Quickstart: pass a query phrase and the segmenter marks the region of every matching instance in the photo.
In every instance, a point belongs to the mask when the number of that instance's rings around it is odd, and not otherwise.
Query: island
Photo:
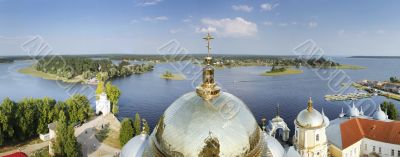
[[[154,66],[152,63],[132,64],[128,61],[124,60],[120,61],[119,64],[115,64],[109,59],[96,59],[79,57],[67,56],[58,56],[56,57],[46,57],[41,59],[33,65],[28,67],[23,68],[19,70],[20,73],[27,74],[33,76],[51,80],[60,80],[67,83],[74,83],[79,82],[91,84],[96,84],[100,81],[105,81],[105,80],[128,76],[134,74],[139,74],[147,72],[153,70]]]
[[[168,80],[185,80],[185,76],[184,76],[181,74],[174,74],[167,70],[167,71],[164,72],[160,77],[165,79]]]
[[[303,73],[303,71],[299,69],[288,68],[284,67],[278,67],[274,66],[270,69],[272,70],[266,71],[266,72],[261,74],[261,75],[266,76],[275,76],[288,75],[299,74]]]

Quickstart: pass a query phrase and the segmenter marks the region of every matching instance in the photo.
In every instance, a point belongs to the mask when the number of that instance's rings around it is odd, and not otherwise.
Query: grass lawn
[[[29,66],[29,67],[22,68],[17,71],[20,73],[30,75],[36,77],[38,77],[49,80],[60,80],[64,82],[71,83],[75,83],[84,81],[84,79],[80,76],[74,77],[76,78],[69,79],[57,76],[57,75],[45,73],[46,72],[37,71],[33,66]]]
[[[173,74],[171,75],[173,76],[169,77],[162,75],[160,77],[165,79],[168,80],[185,80],[185,76],[180,74]]]
[[[303,73],[303,71],[298,69],[286,69],[285,71],[281,72],[266,72],[261,74],[261,75],[266,76],[277,76],[286,75],[299,74]]]

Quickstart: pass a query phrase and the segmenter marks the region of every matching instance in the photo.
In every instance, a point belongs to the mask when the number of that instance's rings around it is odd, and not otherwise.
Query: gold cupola
[[[206,66],[203,69],[202,82],[203,83],[196,88],[196,93],[201,97],[206,100],[210,100],[220,95],[220,87],[217,86],[215,82],[214,75],[214,69],[211,64],[212,64],[212,58],[210,54],[211,49],[210,44],[211,40],[214,39],[210,34],[209,32],[206,37],[202,38],[205,39],[207,41],[207,45],[208,53],[207,57],[205,57],[205,62]]]

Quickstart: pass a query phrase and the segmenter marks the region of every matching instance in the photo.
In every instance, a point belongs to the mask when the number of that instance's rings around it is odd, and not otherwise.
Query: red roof
[[[4,156],[2,157],[28,157],[25,153],[21,152],[17,152],[12,154]]]
[[[363,138],[367,138],[373,140],[394,144],[400,144],[400,121],[392,121],[388,122],[375,120],[358,118],[354,118],[342,123],[340,126],[341,131],[342,143],[342,149],[346,148],[357,142]]]

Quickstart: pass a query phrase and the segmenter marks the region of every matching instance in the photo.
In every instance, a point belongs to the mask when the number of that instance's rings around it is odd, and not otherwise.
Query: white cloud
[[[273,4],[267,3],[262,4],[260,5],[261,9],[261,11],[272,11],[275,7],[279,6],[279,3]]]
[[[183,30],[179,28],[177,29],[170,29],[170,31],[168,31],[172,34],[175,34],[183,31]]]
[[[265,21],[264,23],[263,21],[263,25],[269,26],[273,25],[273,22],[269,21]]]
[[[254,9],[253,8],[247,5],[234,5],[233,4],[232,9],[236,11],[250,12]]]
[[[130,24],[134,24],[140,22],[138,20],[134,19],[130,21]]]
[[[182,22],[187,23],[191,22],[193,17],[194,16],[189,15],[191,16],[189,16],[186,18],[182,20]]]
[[[288,23],[279,23],[279,26],[285,27],[288,26]]]
[[[156,5],[162,1],[163,0],[138,0],[140,1],[136,4],[139,6],[143,6],[143,7],[147,6],[151,6]]]
[[[246,21],[246,20],[240,17],[237,17],[233,19],[228,18],[218,19],[205,18],[201,20],[202,24],[206,27],[198,28],[197,27],[196,32],[210,31],[210,30],[214,31],[219,35],[225,37],[246,37],[255,36],[258,31],[257,26],[258,25],[250,21]]]
[[[214,27],[208,26],[210,27],[200,27],[202,28],[197,27],[196,29],[196,33],[215,33],[217,31],[215,27]]]
[[[376,34],[377,32],[377,34],[381,34],[381,35],[386,33],[385,30],[379,29],[381,30],[377,30]]]
[[[314,28],[318,26],[318,23],[313,21],[311,22],[310,22],[306,25],[310,28]]]
[[[157,17],[144,17],[143,20],[149,22],[155,22],[164,21],[168,20],[168,17],[166,16],[159,16]]]

